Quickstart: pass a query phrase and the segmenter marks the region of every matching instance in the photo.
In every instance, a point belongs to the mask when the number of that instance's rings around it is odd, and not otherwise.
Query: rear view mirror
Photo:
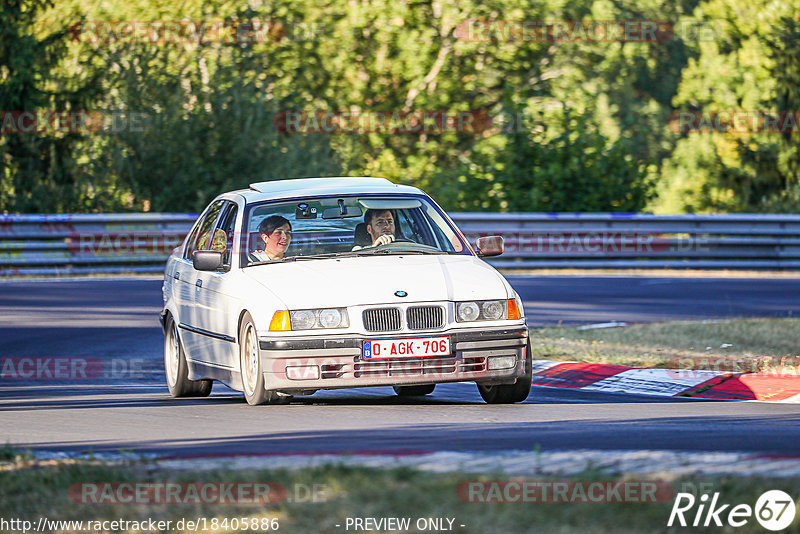
[[[222,252],[209,250],[201,250],[193,252],[192,257],[194,268],[199,271],[217,271],[223,269],[223,256]]]
[[[504,239],[500,236],[485,236],[477,239],[476,244],[477,252],[479,257],[489,257],[501,255],[504,251]]]
[[[323,211],[322,216],[323,219],[350,218],[359,217],[363,215],[361,208],[356,206],[343,206],[341,207],[335,207],[327,208]]]

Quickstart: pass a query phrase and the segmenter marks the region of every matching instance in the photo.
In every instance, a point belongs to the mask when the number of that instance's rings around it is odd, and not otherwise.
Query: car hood
[[[291,309],[355,306],[359,305],[454,300],[473,300],[510,298],[510,288],[504,278],[492,267],[477,257],[464,255],[394,255],[336,258],[260,265],[245,269],[245,274],[270,290]],[[407,292],[407,297],[398,297],[395,292]]]

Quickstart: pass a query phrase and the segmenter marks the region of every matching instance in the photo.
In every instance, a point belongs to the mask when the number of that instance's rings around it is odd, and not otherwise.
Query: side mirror
[[[479,257],[489,257],[501,255],[504,251],[504,241],[502,236],[485,236],[477,239],[476,244],[477,252]]]
[[[223,267],[223,253],[218,251],[206,250],[199,250],[192,253],[193,266],[196,270],[203,271],[220,271]]]

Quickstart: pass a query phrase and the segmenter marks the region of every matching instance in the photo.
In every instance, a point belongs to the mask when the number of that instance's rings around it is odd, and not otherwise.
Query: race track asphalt
[[[0,378],[0,440],[42,451],[114,452],[122,449],[180,456],[209,454],[467,450],[646,449],[744,451],[768,454],[800,454],[800,405],[669,399],[535,387],[525,404],[491,407],[482,403],[474,384],[439,385],[433,395],[422,399],[398,399],[388,387],[319,392],[284,406],[249,407],[240,394],[218,384],[209,399],[171,399],[167,392],[161,368],[163,338],[157,320],[161,295],[160,280],[154,278],[84,279],[53,281],[0,281],[0,358],[75,358],[116,364],[103,379],[66,381],[44,377],[32,382]],[[530,326],[615,321],[645,322],[674,319],[750,316],[790,316],[800,314],[800,278],[723,278],[575,276],[509,276],[509,280],[523,298]]]

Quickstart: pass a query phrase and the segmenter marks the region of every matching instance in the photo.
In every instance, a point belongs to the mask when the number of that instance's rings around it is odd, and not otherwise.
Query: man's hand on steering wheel
[[[388,234],[384,234],[375,239],[372,244],[373,247],[381,245],[385,245],[391,243],[395,241],[394,235]]]

